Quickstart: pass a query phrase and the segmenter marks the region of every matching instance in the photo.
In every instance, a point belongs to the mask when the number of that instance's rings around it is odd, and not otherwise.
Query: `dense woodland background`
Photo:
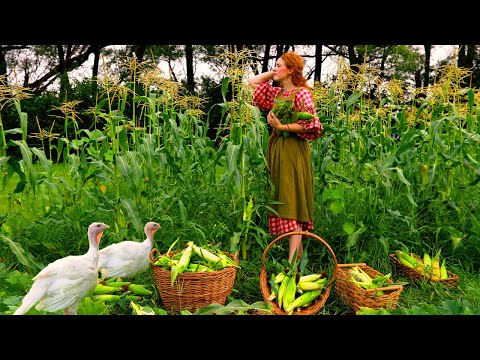
[[[61,106],[75,100],[75,115],[80,123],[89,124],[93,120],[88,110],[95,106],[99,93],[102,89],[101,80],[114,77],[120,84],[131,80],[136,76],[132,72],[137,64],[155,64],[166,62],[170,71],[163,76],[181,85],[182,90],[202,99],[202,108],[205,113],[209,112],[214,126],[220,122],[220,110],[211,108],[222,101],[220,88],[222,80],[231,66],[229,58],[225,54],[248,50],[252,56],[248,58],[253,73],[263,72],[272,67],[280,54],[291,49],[303,55],[308,64],[305,69],[305,75],[311,84],[321,82],[327,88],[330,81],[335,81],[335,74],[331,78],[322,76],[323,65],[328,61],[347,62],[354,73],[363,65],[376,71],[375,78],[384,81],[397,79],[419,90],[414,97],[422,96],[421,90],[433,84],[438,74],[432,64],[431,54],[437,45],[423,45],[423,51],[413,45],[270,45],[107,45],[0,45],[0,85],[4,89],[14,86],[21,88],[23,94],[30,94],[29,99],[23,99],[23,110],[36,116],[29,118],[30,128],[49,129],[51,133],[60,132],[60,125],[54,122],[55,116],[61,116]],[[454,61],[458,67],[469,69],[472,75],[460,85],[475,88],[480,84],[479,53],[480,45],[458,45],[458,52],[440,61],[437,67]],[[2,111],[3,128],[12,128],[17,121],[16,111],[12,108]],[[363,88],[371,100],[379,97],[378,88],[374,82]],[[212,75],[198,75],[197,69],[205,66],[209,68]],[[132,57],[136,63],[132,65]],[[178,67],[179,62],[184,66]]]

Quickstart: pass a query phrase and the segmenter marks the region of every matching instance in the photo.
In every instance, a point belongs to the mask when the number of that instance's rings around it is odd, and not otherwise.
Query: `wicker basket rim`
[[[313,237],[320,241],[327,249],[330,253],[334,262],[334,272],[328,284],[329,287],[332,284],[336,277],[337,271],[337,267],[338,263],[335,254],[330,246],[324,239],[317,235],[311,232],[307,231],[293,231],[286,233],[282,234],[270,242],[263,252],[261,260],[262,260],[262,270],[264,269],[266,271],[264,263],[269,249],[277,242],[286,237],[292,235],[305,235],[308,237]]]
[[[315,238],[323,244],[327,249],[332,257],[334,264],[332,277],[325,287],[325,291],[321,295],[312,305],[298,312],[292,313],[295,315],[306,315],[318,312],[326,301],[330,293],[331,286],[337,275],[337,260],[335,254],[329,244],[321,237],[309,231],[294,231],[282,234],[270,242],[264,251],[261,258],[262,262],[260,274],[260,288],[265,301],[266,302],[272,305],[275,313],[283,315],[287,314],[273,301],[269,301],[267,297],[271,294],[267,283],[268,280],[266,275],[267,273],[266,268],[264,263],[269,250],[275,243],[288,236],[297,234]]]

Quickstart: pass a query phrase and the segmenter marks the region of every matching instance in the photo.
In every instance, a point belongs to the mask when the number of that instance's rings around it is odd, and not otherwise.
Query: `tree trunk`
[[[261,73],[266,72],[269,70],[269,66],[270,54],[271,45],[265,45],[264,58],[263,56],[262,67]]]
[[[193,69],[193,45],[189,44],[191,45],[185,45],[185,50],[186,68],[186,72],[187,78],[186,87],[189,91],[193,93],[195,90],[194,70]]]
[[[7,74],[7,66],[5,56],[2,45],[0,45],[0,78],[5,75]],[[6,79],[5,80],[6,82]]]
[[[425,57],[425,62],[424,64],[425,70],[424,74],[423,87],[427,87],[429,84],[430,71],[431,51],[432,45],[424,45]]]
[[[322,55],[323,57],[322,50],[323,46],[322,44],[318,44],[316,45],[315,46],[315,62],[314,79],[314,83],[319,82],[321,83],[322,62]]]

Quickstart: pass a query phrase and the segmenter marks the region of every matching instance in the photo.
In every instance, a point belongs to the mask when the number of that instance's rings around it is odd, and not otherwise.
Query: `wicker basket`
[[[349,273],[347,270],[351,267],[357,266],[367,273],[370,277],[383,276],[383,274],[368,266],[364,263],[352,263],[350,264],[338,264],[337,278],[335,282],[335,289],[342,302],[351,308],[356,312],[360,310],[361,307],[366,307],[374,309],[386,308],[387,309],[396,309],[400,295],[403,290],[403,285],[391,285],[373,289],[365,289],[360,287],[352,281]],[[376,295],[376,291],[382,291],[384,295]],[[387,281],[391,284],[393,284],[393,280],[389,279]]]
[[[287,315],[287,313],[281,308],[278,305],[274,300],[272,301],[268,300],[271,294],[270,287],[268,283],[268,276],[266,268],[264,264],[268,252],[273,245],[282,239],[293,234],[302,234],[304,239],[311,237],[317,240],[327,248],[333,260],[333,274],[326,286],[320,297],[317,298],[310,306],[303,308],[299,311],[295,310],[291,315],[312,315],[318,313],[325,303],[330,293],[331,286],[336,277],[337,265],[336,257],[332,249],[325,240],[313,233],[306,231],[299,231],[297,232],[291,232],[280,235],[269,244],[264,251],[262,257],[262,265],[260,275],[260,288],[264,301],[272,305],[273,313],[275,315]]]
[[[164,309],[172,313],[178,313],[182,310],[188,310],[193,313],[198,309],[207,305],[215,303],[225,306],[227,296],[231,294],[236,276],[237,268],[232,266],[224,268],[220,270],[211,272],[190,272],[180,273],[176,279],[173,286],[171,284],[171,271],[162,268],[153,264],[157,260],[154,255],[159,252],[154,247],[150,253],[150,258],[152,262],[151,266],[154,272],[156,283]],[[228,256],[238,263],[238,256],[224,252]],[[173,256],[175,251],[168,253],[169,256]]]
[[[400,262],[395,254],[388,254],[394,264],[398,272],[410,278],[418,283],[426,280],[436,282],[449,287],[455,287],[458,283],[458,276],[452,272],[447,270],[448,278],[442,279],[434,279],[430,277],[423,274],[418,270],[405,265]],[[422,261],[421,258],[414,254],[413,255],[416,259]]]

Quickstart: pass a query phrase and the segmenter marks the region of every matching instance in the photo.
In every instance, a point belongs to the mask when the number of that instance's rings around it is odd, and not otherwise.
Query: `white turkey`
[[[107,246],[99,251],[98,271],[100,272],[103,279],[112,278],[129,278],[148,269],[150,262],[150,253],[154,244],[154,234],[161,226],[155,222],[147,222],[144,228],[146,238],[143,242],[131,241],[124,241]]]
[[[99,244],[104,230],[110,227],[102,222],[94,222],[88,228],[89,249],[84,255],[71,255],[56,260],[45,267],[33,278],[34,282],[28,293],[24,297],[21,305],[12,315],[21,315],[27,312],[30,308],[36,304],[35,309],[50,312],[54,312],[59,310],[63,310],[65,315],[76,315],[79,304],[96,286],[98,282],[98,272]]]

